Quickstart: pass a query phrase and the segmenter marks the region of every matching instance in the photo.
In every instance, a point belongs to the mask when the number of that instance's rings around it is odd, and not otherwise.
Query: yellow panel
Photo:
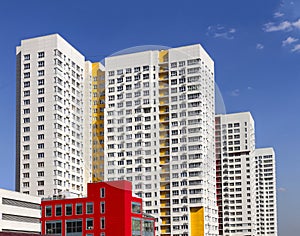
[[[191,236],[204,236],[204,208],[202,207],[191,207],[190,210],[190,214]]]
[[[167,55],[168,57],[168,50],[163,50],[159,52],[159,62],[165,62],[166,60]]]

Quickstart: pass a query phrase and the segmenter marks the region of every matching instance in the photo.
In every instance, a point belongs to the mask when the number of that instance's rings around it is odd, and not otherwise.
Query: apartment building
[[[3,189],[0,189],[0,233],[26,233],[26,235],[30,234],[38,234],[41,232],[40,221],[41,213],[40,208],[41,198],[33,196],[29,196],[21,193]]]
[[[157,219],[157,235],[187,236],[206,235],[218,235],[216,195],[214,132],[214,62],[200,45],[192,45],[165,50],[152,50],[107,57],[105,61],[105,100],[104,179],[109,181],[126,179],[133,182],[133,192],[144,199],[143,207],[147,213],[154,215]]]
[[[223,115],[217,115],[215,120],[216,158],[217,196],[217,200],[219,212],[219,235],[229,236],[238,235],[248,236],[259,235],[277,235],[276,231],[277,227],[276,218],[276,197],[275,164],[274,153],[272,148],[262,149],[255,149],[255,133],[254,120],[249,112],[236,113]],[[265,167],[263,161],[268,158],[268,163]],[[264,229],[267,225],[265,221],[268,221],[268,230]],[[262,219],[268,213],[268,219]],[[266,169],[266,176],[264,176],[264,166]]]
[[[101,63],[97,62],[92,64],[92,79],[93,77],[92,84],[92,155],[93,159],[92,166],[92,176],[93,182],[101,181],[104,180],[104,126],[105,92],[105,68]]]
[[[266,235],[277,236],[277,209],[276,186],[276,171],[275,154],[273,148],[260,148],[255,150],[255,174],[256,180],[255,184],[256,198],[256,207],[257,229],[257,235]]]
[[[58,195],[65,191],[80,195],[86,192],[86,183],[91,180],[91,84],[92,63],[86,62],[83,55],[57,34],[22,40],[17,49],[17,63],[16,82],[17,86],[16,161],[16,190],[24,193],[44,197]]]

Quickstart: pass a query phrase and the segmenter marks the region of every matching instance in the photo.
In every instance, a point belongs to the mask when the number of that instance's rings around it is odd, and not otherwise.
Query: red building
[[[42,200],[42,216],[41,220],[42,228],[42,234],[75,236],[79,235],[88,236],[154,236],[154,218],[146,217],[142,212],[142,199],[132,196],[132,187],[131,182],[125,181],[113,181],[109,182],[88,183],[88,193],[86,198],[70,198],[51,200]]]

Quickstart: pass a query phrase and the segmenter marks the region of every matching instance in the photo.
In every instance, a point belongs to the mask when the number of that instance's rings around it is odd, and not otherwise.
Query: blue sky
[[[192,1],[159,1],[155,0],[149,1],[107,1],[89,0],[85,1],[69,0],[59,0],[43,1],[33,0],[23,1],[12,0],[0,2],[0,27],[1,31],[0,44],[0,131],[1,164],[0,169],[0,188],[14,189],[15,155],[15,48],[22,39],[53,33],[59,33],[91,61],[98,61],[115,52],[126,48],[141,45],[161,45],[172,47],[196,43],[201,43],[215,61],[216,71],[216,81],[221,91],[228,113],[250,110],[256,122],[256,133],[257,147],[273,146],[277,155],[279,229],[280,235],[291,236],[300,231],[300,208],[297,200],[300,193],[299,185],[297,181],[300,177],[300,159],[296,146],[300,144],[300,127],[299,123],[300,107],[300,69],[299,65],[300,53],[300,1],[255,0],[249,1],[232,0],[222,1],[213,0],[207,1],[198,0]]]

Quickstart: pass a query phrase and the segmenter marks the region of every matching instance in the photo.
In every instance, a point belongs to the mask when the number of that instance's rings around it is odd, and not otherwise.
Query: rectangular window
[[[78,215],[82,214],[82,203],[77,203],[76,206],[76,214]]]
[[[25,54],[24,56],[24,60],[30,60],[30,54]]]
[[[105,202],[101,202],[100,205],[100,210],[101,214],[104,214],[105,212]]]
[[[105,198],[105,188],[101,188],[100,191],[100,196],[101,198]]]
[[[57,216],[61,216],[62,214],[62,205],[56,205],[55,208],[55,215]]]
[[[52,215],[52,206],[46,206],[45,209],[45,216],[47,217],[51,217]]]
[[[105,218],[104,217],[100,219],[100,227],[101,229],[105,229]]]
[[[39,70],[38,72],[38,76],[44,76],[45,75],[44,70]]]
[[[30,78],[30,72],[26,72],[25,74],[24,72],[24,78]]]
[[[86,204],[86,214],[93,214],[93,202],[89,202],[87,203]]]
[[[86,218],[86,229],[88,230],[92,230],[93,228],[93,219],[92,218],[88,218],[87,220]]]
[[[46,233],[48,234],[52,234],[61,235],[62,231],[62,225],[61,221],[47,221],[46,224]]]
[[[141,234],[141,219],[136,218],[132,218],[132,236],[140,236]]]
[[[66,214],[67,216],[72,215],[72,204],[67,204],[66,207]]]
[[[45,54],[44,52],[38,52],[38,58],[44,58]]]
[[[81,219],[77,219],[75,220],[67,220],[66,223],[66,230],[67,234],[65,235],[82,235],[82,221]]]
[[[38,67],[44,67],[44,61],[38,61]]]
[[[132,202],[132,213],[140,214],[141,212],[141,204],[137,202]]]

